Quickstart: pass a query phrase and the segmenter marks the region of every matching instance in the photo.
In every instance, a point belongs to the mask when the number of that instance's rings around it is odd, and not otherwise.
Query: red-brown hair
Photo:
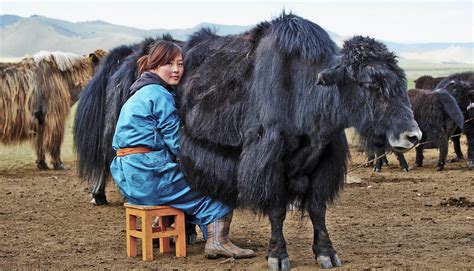
[[[139,74],[154,68],[159,67],[173,60],[177,55],[183,55],[181,49],[178,45],[173,42],[169,41],[157,41],[150,49],[148,55],[145,55],[139,58],[137,62],[138,66]]]

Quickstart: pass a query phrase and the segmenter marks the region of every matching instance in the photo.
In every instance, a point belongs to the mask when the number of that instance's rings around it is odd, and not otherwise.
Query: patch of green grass
[[[400,67],[405,71],[407,79],[407,88],[410,89],[415,87],[414,81],[421,76],[426,75],[430,75],[436,77],[447,76],[456,73],[468,71],[474,71],[474,67],[472,65],[461,63],[435,63],[406,61],[402,60],[399,63]]]
[[[17,168],[36,168],[36,155],[31,142],[23,142],[22,144],[7,146],[0,144],[0,165],[0,170],[9,170]],[[65,136],[64,141],[61,147],[61,158],[68,168],[73,165],[75,157],[73,150],[73,137],[72,132],[73,124],[77,103],[73,107],[67,121],[65,129]],[[46,159],[49,166],[52,167],[49,163],[49,158],[47,155]]]

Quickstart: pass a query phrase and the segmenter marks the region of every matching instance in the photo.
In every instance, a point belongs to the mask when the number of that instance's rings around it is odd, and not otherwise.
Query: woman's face
[[[181,54],[179,54],[172,60],[164,65],[163,65],[152,70],[150,70],[156,74],[169,85],[177,85],[181,79],[184,71],[183,58]]]

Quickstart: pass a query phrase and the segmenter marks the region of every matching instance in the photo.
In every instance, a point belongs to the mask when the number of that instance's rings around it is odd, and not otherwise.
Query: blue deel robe
[[[133,94],[122,107],[113,139],[113,148],[145,147],[153,150],[152,152],[140,154],[131,154],[113,159],[110,167],[111,173],[121,192],[131,204],[148,205],[167,205],[184,211],[191,222],[203,226],[227,215],[232,209],[223,203],[192,190],[187,182],[176,161],[179,154],[179,135],[180,123],[175,104],[174,93],[162,86],[163,82],[158,76],[146,71],[142,76],[131,88]],[[140,88],[133,90],[138,81]],[[206,238],[205,227],[201,227],[204,233]]]

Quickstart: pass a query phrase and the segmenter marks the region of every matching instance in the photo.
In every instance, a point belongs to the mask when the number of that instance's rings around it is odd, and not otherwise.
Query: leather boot
[[[228,236],[233,213],[231,212],[224,217],[217,220],[207,225],[207,230],[208,238],[205,247],[205,253],[207,258],[214,259],[220,257],[247,258],[256,256],[255,251],[248,249],[242,249],[235,245],[230,241]]]

